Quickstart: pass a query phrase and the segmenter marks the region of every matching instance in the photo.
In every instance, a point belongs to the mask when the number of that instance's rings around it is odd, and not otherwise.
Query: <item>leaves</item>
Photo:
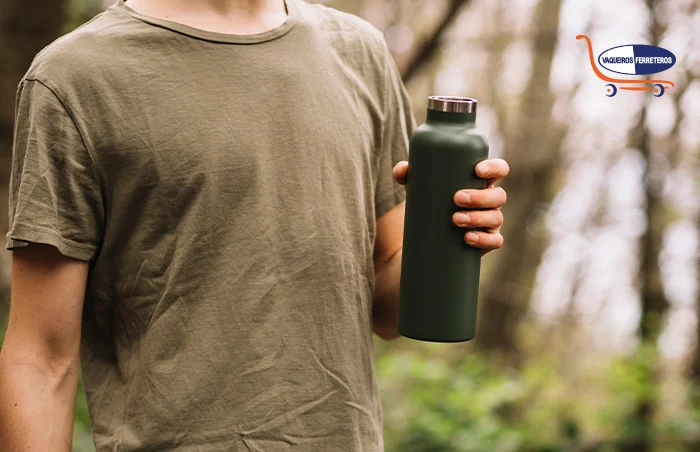
[[[648,353],[606,358],[599,366],[577,369],[585,380],[586,390],[577,393],[565,376],[557,373],[554,360],[546,358],[533,358],[517,373],[491,364],[478,353],[471,353],[452,365],[435,354],[434,348],[419,348],[409,351],[391,351],[379,354],[376,365],[383,402],[386,452],[564,451],[581,450],[604,450],[617,451],[625,444],[639,440],[646,432],[629,423],[638,402],[654,395],[659,388],[644,376],[652,355]],[[658,418],[655,427],[658,442],[683,443],[694,440],[698,432],[698,424],[693,420],[694,412],[689,409]]]

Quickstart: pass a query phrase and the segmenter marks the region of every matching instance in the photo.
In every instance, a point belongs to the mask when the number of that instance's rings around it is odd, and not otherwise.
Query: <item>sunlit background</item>
[[[406,339],[387,342],[376,339],[376,368],[382,389],[386,452],[583,451],[700,451],[700,349],[698,345],[700,227],[700,5],[697,0],[337,0],[322,3],[363,17],[383,31],[410,92],[416,117],[424,120],[427,95],[472,96],[479,101],[477,124],[489,137],[491,155],[508,159],[513,172],[504,185],[508,192],[504,248],[483,258],[478,338],[468,344],[426,344]],[[0,7],[0,201],[6,205],[15,88],[35,53],[61,33],[66,33],[113,3],[94,0],[3,0]],[[648,92],[621,91],[611,98],[589,64],[587,45],[577,34],[589,35],[596,56],[608,48],[626,44],[651,44],[667,48],[678,57],[674,67],[656,77],[676,83],[657,99]],[[74,451],[92,451],[89,418],[81,395],[77,409]],[[0,253],[0,292],[8,294],[10,252]],[[7,232],[6,209],[0,209],[0,232]],[[0,314],[5,325],[8,301],[6,296]]]

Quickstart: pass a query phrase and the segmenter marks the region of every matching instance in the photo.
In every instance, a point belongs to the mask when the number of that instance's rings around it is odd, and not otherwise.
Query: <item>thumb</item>
[[[408,165],[408,161],[399,161],[393,168],[392,172],[394,179],[400,184],[405,186],[407,179]]]

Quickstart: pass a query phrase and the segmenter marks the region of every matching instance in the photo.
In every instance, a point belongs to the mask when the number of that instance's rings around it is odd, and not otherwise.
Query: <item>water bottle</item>
[[[431,96],[428,101],[427,119],[411,136],[409,148],[409,163],[406,188],[405,226],[403,240],[398,331],[401,335],[418,340],[438,342],[458,342],[473,339],[475,335],[481,251],[465,243],[464,236],[468,229],[455,226],[451,216],[461,208],[454,203],[454,194],[461,189],[485,189],[487,181],[476,176],[475,167],[477,163],[488,158],[488,145],[482,134],[475,127],[477,100],[461,97]]]

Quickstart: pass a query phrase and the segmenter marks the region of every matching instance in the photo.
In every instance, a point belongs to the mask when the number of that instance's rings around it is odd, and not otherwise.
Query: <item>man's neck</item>
[[[127,0],[125,5],[141,14],[152,17],[176,22],[199,29],[221,33],[245,35],[261,33],[275,28],[283,24],[287,18],[287,13],[284,0]]]

